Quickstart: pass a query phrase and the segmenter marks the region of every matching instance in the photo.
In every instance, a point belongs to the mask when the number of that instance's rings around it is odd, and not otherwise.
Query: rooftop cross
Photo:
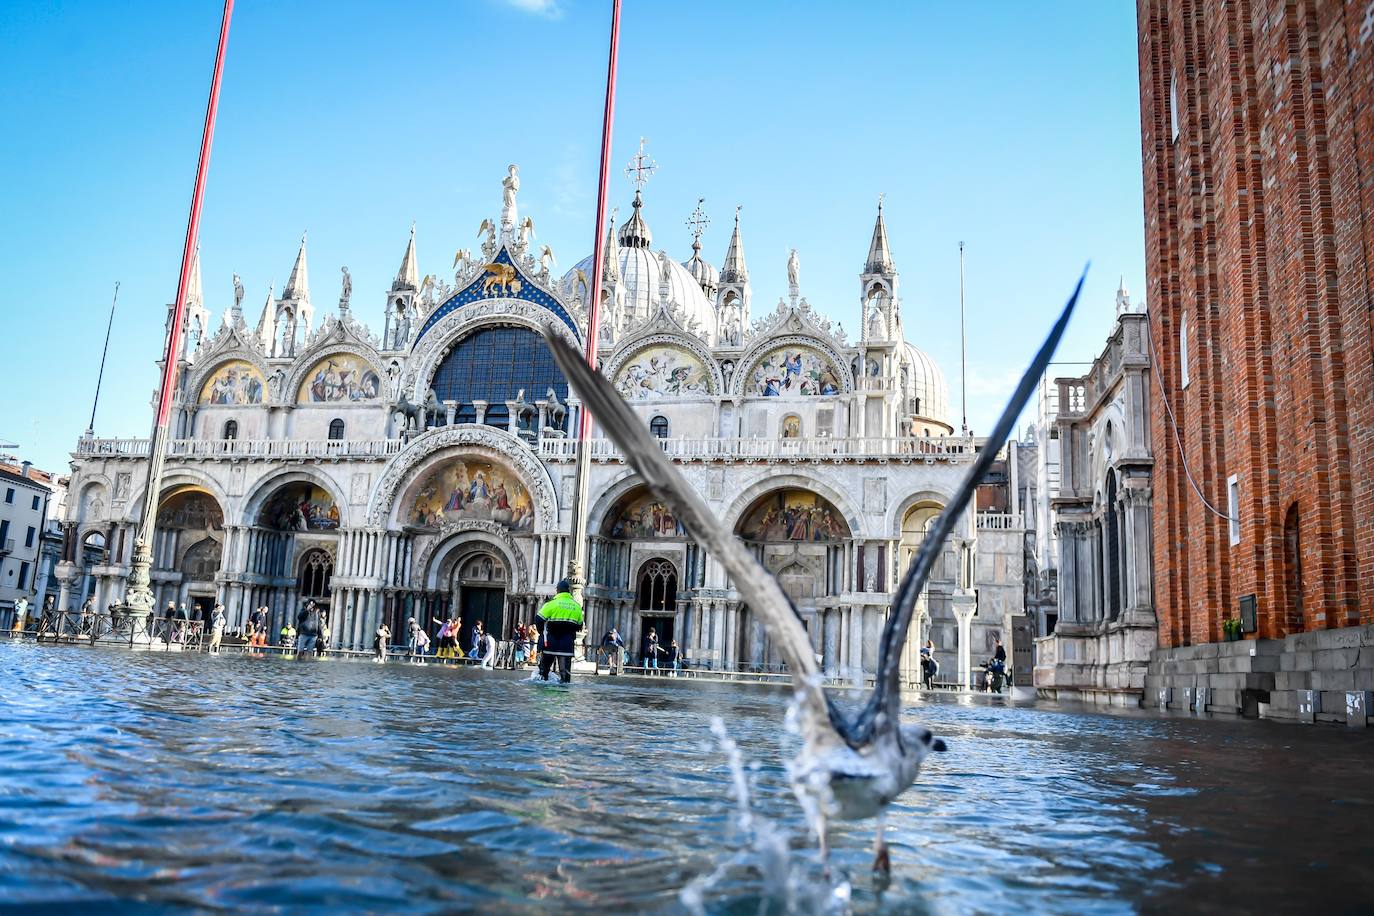
[[[695,249],[698,245],[701,237],[709,226],[710,221],[703,209],[704,198],[699,198],[696,207],[686,222],[686,226],[693,235]]]
[[[641,137],[638,151],[624,170],[626,175],[635,185],[638,192],[644,185],[656,170],[657,166],[656,162],[645,153],[646,138]]]

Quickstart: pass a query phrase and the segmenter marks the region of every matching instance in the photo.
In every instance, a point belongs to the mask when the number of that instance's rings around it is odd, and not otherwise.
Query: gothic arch
[[[535,510],[535,530],[552,531],[558,523],[556,492],[547,467],[536,457],[525,443],[505,432],[488,426],[473,424],[460,424],[435,428],[412,439],[405,449],[388,461],[373,492],[366,516],[368,525],[380,527],[387,524],[395,514],[398,497],[441,461],[467,450],[511,466],[530,493]]]
[[[762,477],[744,488],[731,502],[722,516],[722,521],[733,532],[739,527],[745,515],[761,497],[779,489],[795,489],[806,490],[824,498],[839,510],[850,532],[850,538],[858,539],[868,536],[859,514],[855,511],[851,499],[818,479],[797,474],[787,474],[765,473]]]
[[[311,483],[330,495],[340,513],[338,528],[343,529],[349,526],[348,514],[349,507],[346,499],[342,497],[343,487],[323,473],[307,466],[302,466],[268,473],[256,481],[241,500],[238,516],[242,524],[255,525],[267,501],[285,486],[294,483]]]
[[[507,528],[497,523],[480,520],[460,520],[442,525],[432,541],[421,553],[414,567],[421,574],[425,589],[441,590],[447,587],[442,573],[453,568],[450,559],[456,560],[465,549],[479,544],[496,552],[505,562],[508,573],[508,587],[512,593],[524,593],[530,591],[531,583],[524,553]]]
[[[280,400],[274,395],[270,382],[274,373],[258,354],[244,347],[226,349],[192,367],[183,390],[187,399],[185,406],[194,413],[204,406],[213,406],[200,404],[200,394],[206,383],[218,369],[229,363],[242,361],[250,364],[257,370],[263,379],[264,389],[262,402],[253,407],[263,407]]]
[[[607,515],[618,505],[623,498],[638,488],[645,485],[643,480],[634,470],[626,468],[619,475],[604,487],[588,513],[588,532],[594,533],[602,531],[607,519]]]
[[[760,336],[742,356],[732,377],[729,394],[737,398],[753,396],[745,387],[760,361],[775,350],[791,347],[810,349],[822,355],[830,364],[839,382],[840,394],[852,393],[855,388],[852,372],[848,362],[836,347],[826,340],[814,334],[798,333],[773,336]]]
[[[176,491],[187,487],[203,490],[215,500],[224,516],[227,525],[231,516],[230,507],[232,503],[218,482],[212,477],[197,468],[189,467],[183,467],[168,471],[162,481],[162,490],[159,496],[159,505]],[[127,501],[123,521],[133,523],[141,521],[146,482],[139,484],[139,489],[133,491]]]
[[[885,515],[883,526],[886,536],[900,539],[903,521],[911,508],[922,503],[935,503],[946,508],[953,497],[952,493],[928,487],[909,494],[900,501],[890,504]]]
[[[628,338],[618,345],[603,369],[605,377],[614,381],[620,371],[636,356],[653,346],[667,346],[680,348],[698,359],[707,371],[709,386],[706,396],[716,396],[725,390],[724,380],[719,362],[699,340],[687,334],[668,331],[655,330],[647,333],[641,333]]]
[[[310,371],[323,360],[336,355],[351,355],[364,362],[378,376],[379,388],[377,398],[356,402],[354,406],[374,406],[390,401],[391,393],[388,389],[387,375],[375,350],[343,338],[332,337],[319,345],[314,347],[294,361],[280,392],[280,398],[283,403],[298,404],[305,406],[332,403],[328,402],[300,401],[299,390]]]

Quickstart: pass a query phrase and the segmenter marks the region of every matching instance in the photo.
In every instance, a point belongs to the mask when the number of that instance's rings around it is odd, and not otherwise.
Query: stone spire
[[[1119,283],[1119,287],[1116,296],[1116,314],[1119,316],[1131,311],[1131,305],[1128,291],[1124,284],[1124,275],[1122,275]]]
[[[415,224],[412,223],[409,240],[402,262],[392,286],[392,290],[399,290],[403,289],[418,290],[418,274],[415,247]]]
[[[269,284],[266,300],[255,332],[257,337],[262,344],[265,353],[271,354],[276,334],[276,303],[273,293],[274,284]]]
[[[619,250],[615,228],[615,212],[613,211],[607,232],[607,240],[603,256],[602,283],[613,282],[619,280]]]
[[[183,358],[190,359],[199,347],[207,334],[210,321],[210,312],[205,308],[199,248],[197,245],[191,268],[184,319],[185,323],[185,335],[183,339]]]
[[[868,274],[890,274],[895,272],[895,267],[892,260],[883,215],[883,201],[880,195],[878,207],[878,211],[869,252],[864,272]]]
[[[748,275],[741,238],[739,217],[740,207],[736,208],[735,223],[719,278],[721,284],[734,283],[747,283]]]
[[[298,254],[283,292],[282,300],[296,300],[307,303],[310,301],[306,253],[306,234],[303,233]]]

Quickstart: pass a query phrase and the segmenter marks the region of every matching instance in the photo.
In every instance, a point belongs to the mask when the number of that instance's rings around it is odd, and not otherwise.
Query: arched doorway
[[[206,619],[218,597],[218,577],[223,565],[223,513],[216,499],[204,490],[193,487],[181,487],[165,496],[159,509],[153,547],[153,568],[150,576],[156,595],[155,615],[164,615],[167,603],[186,604],[191,619]]]
[[[330,602],[332,575],[342,517],[340,505],[332,493],[312,480],[288,479],[272,486],[261,499],[247,534],[247,562],[245,571],[252,576],[254,584],[247,586],[239,609],[230,609],[232,621],[247,616],[248,609],[265,606],[269,609],[269,633],[276,633],[288,621],[294,621],[307,599],[327,607]],[[332,640],[341,639],[346,629],[341,621],[331,621]]]
[[[643,564],[638,575],[636,597],[639,622],[638,649],[643,664],[649,661],[645,651],[651,629],[658,638],[658,645],[666,649],[675,637],[675,622],[677,611],[678,574],[674,565],[666,559],[653,559]],[[664,656],[658,655],[660,664],[667,660]]]
[[[776,578],[794,604],[816,652],[825,663],[839,653],[839,614],[827,615],[828,607],[838,607],[837,597],[842,590],[844,557],[851,531],[841,512],[832,503],[808,489],[784,488],[762,495],[744,512],[736,530],[760,562]],[[741,608],[737,638],[739,666],[750,670],[780,670],[780,661],[773,653],[766,630],[745,608]]]
[[[953,549],[947,546],[933,562],[924,595],[918,597],[917,618],[913,622],[907,642],[903,649],[901,667],[903,678],[909,682],[919,680],[921,675],[920,650],[929,641],[932,645],[933,656],[946,677],[952,678],[957,669],[957,652],[958,630],[950,601],[957,564]],[[944,507],[934,499],[923,499],[912,504],[903,514],[898,551],[898,580],[906,576],[921,547]]]
[[[333,556],[326,550],[318,547],[309,550],[302,556],[298,571],[298,591],[301,601],[313,601],[327,612],[330,606],[331,584],[334,563]]]
[[[465,654],[471,648],[473,629],[479,620],[482,624],[483,630],[501,640],[506,634],[506,595],[509,577],[505,564],[493,551],[478,549],[463,556],[455,566],[452,582],[453,604],[462,620],[460,635],[460,645]]]

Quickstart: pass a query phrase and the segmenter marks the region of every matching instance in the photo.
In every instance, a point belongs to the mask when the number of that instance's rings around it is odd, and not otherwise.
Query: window
[[[1170,83],[1169,94],[1169,105],[1171,132],[1171,142],[1176,142],[1179,137],[1178,102],[1177,79],[1176,74],[1172,74]]]
[[[238,424],[236,420],[229,420],[224,424],[223,433],[223,438],[227,440],[235,440],[238,436]]]
[[[330,595],[330,585],[332,577],[333,560],[325,550],[316,549],[307,554],[302,562],[299,583],[300,593],[304,598],[327,599]]]
[[[33,495],[32,500],[31,509],[35,511],[39,510],[40,506],[40,497],[37,495]]]
[[[22,589],[26,588],[30,564],[27,562],[21,562],[19,566],[18,580],[15,588]]]
[[[328,439],[333,440],[341,440],[344,438],[345,426],[343,419],[336,418],[329,423]]]
[[[9,504],[13,504],[15,499],[15,489],[11,487],[7,489],[5,502]]]
[[[515,400],[520,389],[524,389],[527,403],[545,399],[550,388],[554,390],[560,403],[566,408],[568,386],[550,351],[537,333],[524,328],[487,326],[462,339],[444,358],[430,383],[440,402],[451,400],[458,402],[456,421],[460,423],[475,423],[477,416],[473,401],[482,400],[489,402],[484,419],[485,424],[503,428],[507,427],[509,412],[505,402]],[[562,422],[554,423],[550,418],[547,425],[562,428]]]
[[[1186,388],[1190,382],[1189,367],[1188,325],[1186,315],[1182,320],[1180,326],[1180,345],[1179,352],[1181,385]]]
[[[5,549],[10,524],[10,520],[0,520],[0,550]]]
[[[669,422],[664,416],[656,416],[651,419],[649,426],[652,435],[661,439],[665,439],[669,437],[670,431]]]
[[[1229,527],[1230,545],[1239,545],[1241,538],[1241,529],[1239,513],[1239,492],[1238,479],[1236,475],[1231,475],[1227,481]]]
[[[36,530],[33,526],[29,526],[27,529],[25,544],[26,549],[33,547]]]

